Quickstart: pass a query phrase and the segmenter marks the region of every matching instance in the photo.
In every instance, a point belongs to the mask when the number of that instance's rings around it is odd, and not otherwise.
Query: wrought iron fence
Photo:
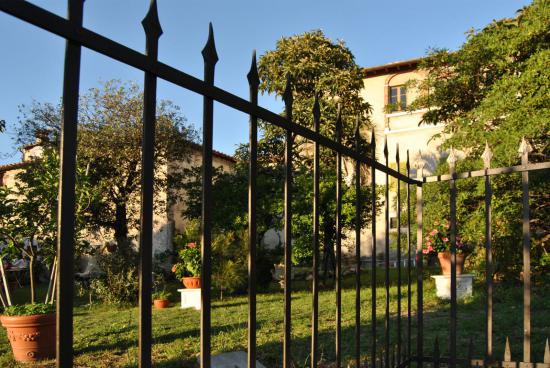
[[[337,156],[336,318],[335,336],[336,367],[342,366],[342,258],[341,245],[342,161],[344,157],[355,162],[355,189],[360,193],[362,164],[370,168],[370,184],[372,192],[372,255],[376,254],[376,170],[385,175],[385,257],[384,261],[385,291],[384,335],[379,344],[377,333],[376,257],[371,257],[371,353],[361,351],[361,262],[360,196],[356,195],[355,234],[355,340],[354,358],[356,366],[403,367],[430,363],[436,368],[442,363],[454,368],[458,364],[468,367],[473,365],[515,367],[508,353],[502,363],[492,359],[492,307],[491,204],[490,175],[522,171],[523,189],[523,243],[525,295],[524,300],[524,356],[519,368],[532,368],[530,349],[530,280],[528,171],[550,168],[550,163],[529,164],[527,144],[523,144],[522,165],[495,169],[489,167],[490,153],[485,154],[485,170],[457,174],[454,170],[454,152],[449,157],[450,175],[424,177],[422,162],[417,164],[417,178],[412,178],[408,151],[406,161],[406,175],[400,172],[399,147],[396,156],[397,170],[389,168],[387,142],[384,151],[385,165],[375,160],[375,136],[372,132],[370,155],[360,154],[360,137],[357,129],[355,149],[341,145],[342,120],[338,117],[336,142],[322,135],[319,131],[321,115],[317,96],[312,111],[315,129],[311,130],[293,122],[292,79],[288,76],[284,95],[285,117],[257,106],[259,81],[255,53],[247,76],[250,88],[249,101],[214,86],[215,65],[218,60],[212,27],[202,53],[204,60],[204,80],[199,79],[158,61],[158,40],[162,33],[155,0],[142,22],[146,38],[145,55],[82,27],[84,0],[68,0],[68,19],[63,18],[25,1],[3,0],[0,5],[2,11],[66,39],[63,91],[63,104],[58,225],[57,352],[57,367],[71,367],[73,363],[73,327],[75,172],[77,142],[78,100],[81,48],[86,47],[144,72],[144,99],[142,157],[139,283],[139,367],[151,367],[152,339],[151,302],[152,278],[153,179],[157,77],[203,96],[202,227],[202,273],[200,336],[200,367],[211,367],[211,296],[212,166],[213,104],[215,100],[250,116],[249,216],[248,293],[248,367],[256,367],[257,348],[256,297],[256,254],[257,234],[256,223],[258,118],[286,131],[284,210],[284,318],[283,367],[292,367],[291,344],[292,315],[291,310],[292,169],[294,140],[297,135],[314,142],[313,233],[311,367],[317,367],[319,360],[319,186],[320,174],[319,159],[320,145],[332,150]],[[458,358],[456,349],[457,305],[456,282],[456,179],[485,176],[486,189],[487,309],[487,347],[484,359],[476,360],[470,356]],[[423,184],[448,180],[450,185],[452,262],[450,323],[449,330],[450,347],[448,357],[441,357],[437,339],[432,357],[424,355],[422,234]],[[390,339],[389,216],[389,177],[397,179],[397,196],[398,222],[397,251],[398,263],[396,341]],[[401,185],[406,185],[406,243],[404,248],[407,260],[405,270],[401,261]],[[411,192],[416,186],[416,245],[413,250],[411,228]],[[416,258],[416,305],[414,318],[412,293],[413,277],[412,254]],[[401,288],[406,285],[406,325],[402,319],[403,304]],[[535,368],[550,368],[550,353],[547,346],[544,363],[537,363]]]

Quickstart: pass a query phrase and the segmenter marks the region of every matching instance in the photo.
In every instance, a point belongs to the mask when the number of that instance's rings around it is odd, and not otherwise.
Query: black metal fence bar
[[[361,303],[360,305],[361,272],[361,210],[363,198],[361,194],[361,164],[359,161],[355,161],[355,190],[356,194],[355,201],[355,260],[356,264],[355,275],[355,332],[355,354],[356,366],[357,368],[361,367],[361,346],[360,342],[361,338]],[[361,148],[360,125],[358,119],[357,123],[355,140],[356,142],[356,150],[359,154]]]
[[[493,334],[493,275],[491,233],[491,203],[492,197],[491,180],[489,175],[485,175],[485,180],[485,254],[486,297],[486,343],[485,360],[486,364],[492,362],[493,358],[493,344],[492,340]],[[486,171],[490,169],[490,165],[492,154],[487,143],[482,157],[484,162],[484,166]]]
[[[398,271],[397,294],[397,360],[397,364],[401,363],[402,343],[401,328],[402,330],[401,321],[401,293],[402,275],[401,252],[401,198],[400,194],[401,188],[401,181],[397,180],[396,201],[397,215],[397,257]],[[400,172],[399,144],[397,144],[396,149],[396,159],[397,171]]]
[[[371,336],[372,340],[371,351],[371,367],[376,368],[377,340],[377,328],[376,324],[377,320],[376,311],[376,267],[377,263],[376,260],[377,246],[376,231],[376,216],[377,212],[376,207],[377,200],[376,185],[376,168],[371,165],[371,200],[372,204],[371,221],[371,241],[372,239],[371,248]],[[371,153],[372,157],[376,157],[376,141],[375,132],[373,128],[371,136]]]
[[[69,367],[73,365],[73,312],[74,282],[75,194],[78,109],[81,51],[81,46],[76,42],[67,40],[65,52],[63,90],[63,113],[61,125],[60,170],[58,208],[57,246],[58,264],[56,323],[57,336],[56,347],[57,367]],[[83,0],[74,0],[68,2],[68,22],[77,27],[82,26],[83,14]]]
[[[527,170],[522,173],[522,209],[523,257],[523,278],[524,286],[523,309],[523,323],[524,327],[523,350],[523,363],[531,363],[531,348],[530,344],[531,338],[531,283],[530,238],[530,231],[529,184],[529,174]],[[519,151],[521,155],[521,161],[523,166],[528,165],[528,156],[531,148],[528,142],[523,138]]]
[[[411,334],[412,330],[411,307],[411,286],[412,282],[411,263],[411,248],[412,244],[411,239],[411,235],[410,196],[410,184],[406,183],[407,211],[407,348],[406,352],[407,360],[410,360],[412,354],[411,350],[412,346],[412,336]],[[409,151],[407,150],[406,168],[406,172],[407,176],[410,176],[410,166]]]
[[[203,149],[202,172],[203,181],[202,186],[202,239],[201,244],[202,250],[201,291],[201,353],[200,360],[201,368],[209,368],[211,365],[211,257],[212,235],[212,211],[213,207],[212,188],[212,171],[213,129],[213,99],[204,95],[203,102]],[[214,79],[215,65],[218,60],[213,33],[212,24],[210,24],[207,42],[202,51],[204,62],[204,82],[209,85],[214,85]]]
[[[336,290],[336,334],[335,338],[336,360],[336,368],[340,368],[342,359],[341,348],[341,331],[342,309],[341,305],[342,299],[341,291],[342,265],[341,244],[342,236],[342,220],[341,216],[342,208],[342,190],[341,186],[342,182],[342,157],[340,152],[337,152],[336,169],[337,173],[336,180],[336,272],[335,276]],[[336,123],[339,128],[336,132],[337,143],[341,144],[341,121]],[[341,118],[340,114],[338,114],[338,120],[342,119]]]
[[[384,258],[385,268],[385,321],[384,326],[385,336],[384,359],[384,366],[388,368],[390,361],[390,290],[389,259],[390,246],[389,241],[390,222],[389,213],[389,176],[386,172],[385,179],[385,254]],[[389,162],[387,141],[387,137],[384,144],[384,154],[386,167],[388,166]]]
[[[0,10],[57,35],[80,44],[85,47],[140,70],[151,72],[159,78],[199,94],[209,97],[218,102],[247,114],[252,114],[261,119],[312,141],[318,141],[320,145],[340,152],[344,155],[380,170],[411,184],[417,184],[416,180],[407,177],[365,155],[358,155],[354,149],[341,145],[330,139],[298,124],[293,123],[282,116],[259,106],[255,106],[248,101],[190,75],[158,61],[151,61],[145,55],[109,39],[85,28],[76,26],[61,17],[25,1],[15,0],[3,0],[0,4]]]
[[[422,258],[423,226],[423,196],[422,185],[418,185],[416,192],[416,204],[417,226],[417,242],[415,259],[416,263],[417,277],[417,347],[416,352],[417,362],[417,366],[421,368],[423,365],[423,262]],[[419,156],[417,164],[417,178],[422,180],[424,164],[419,152]]]
[[[449,352],[451,360],[450,367],[455,368],[456,364],[454,360],[456,359],[456,337],[457,315],[457,285],[456,262],[456,197],[457,195],[456,182],[453,178],[450,182],[450,234],[451,256],[451,269],[450,292],[451,301],[450,314],[449,345]],[[451,176],[454,175],[456,158],[453,147],[447,160]]]
[[[248,345],[247,366],[250,368],[256,368],[256,331],[257,327],[256,318],[256,299],[257,289],[256,284],[257,274],[256,270],[257,232],[256,204],[257,200],[257,144],[258,134],[257,117],[250,114],[249,140],[250,150],[249,173],[249,196],[248,201],[249,233],[248,282],[248,309]],[[247,76],[250,92],[250,100],[253,105],[257,105],[258,101],[258,94],[259,80],[256,59],[256,53],[254,50],[250,70]]]
[[[139,259],[139,348],[138,356],[139,366],[145,368],[151,367],[152,328],[151,303],[152,277],[152,253],[153,231],[153,203],[154,181],[154,157],[156,114],[157,81],[156,76],[149,72],[145,72],[144,80],[142,146],[141,198],[140,228]],[[147,14],[142,23],[146,36],[146,55],[153,61],[157,59],[158,53],[158,40],[162,32],[159,22],[156,1],[152,0]]]
[[[311,368],[316,368],[318,361],[318,311],[319,307],[318,284],[319,250],[319,195],[320,165],[319,160],[320,148],[318,142],[314,142],[314,186],[313,191],[314,195],[313,206],[313,240],[312,291],[312,329],[311,352]],[[313,110],[314,122],[314,131],[319,134],[320,126],[320,109],[318,96],[316,93]],[[341,129],[339,125],[340,119],[337,119],[336,126],[337,132]]]
[[[292,236],[292,166],[293,144],[293,135],[290,130],[286,130],[285,163],[284,212],[284,265],[285,269],[284,278],[284,330],[283,353],[283,368],[291,368],[291,272]],[[287,75],[287,79],[285,91],[283,95],[283,99],[285,103],[285,112],[286,118],[290,123],[292,120],[292,108],[293,100],[290,75]]]

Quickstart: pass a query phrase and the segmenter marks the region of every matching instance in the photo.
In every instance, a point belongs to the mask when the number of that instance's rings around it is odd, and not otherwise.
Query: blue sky
[[[213,23],[219,59],[216,69],[216,85],[242,97],[248,97],[248,87],[246,79],[252,50],[256,49],[259,55],[274,47],[279,38],[321,28],[328,37],[345,41],[355,56],[358,64],[366,67],[423,56],[430,47],[458,48],[464,41],[466,31],[471,28],[479,29],[493,20],[514,15],[515,11],[531,2],[520,0],[415,0],[374,1],[370,0],[313,1],[189,0],[158,0],[160,18],[164,33],[160,40],[159,59],[190,74],[202,78],[203,64],[200,52],[206,40],[209,21]],[[64,46],[62,39],[2,13],[0,17],[0,96],[0,118],[8,122],[8,131],[0,135],[0,164],[20,161],[20,155],[12,141],[14,127],[18,118],[18,105],[29,104],[34,100],[45,102],[58,102],[61,94]],[[147,10],[148,0],[86,0],[83,26],[139,51],[144,50],[144,34],[140,23]],[[113,78],[143,82],[143,73],[85,49],[82,60],[81,92]],[[247,116],[216,103],[215,118],[214,148],[232,154],[237,143],[247,141]],[[202,119],[202,97],[160,80],[158,96],[163,99],[170,99],[180,106],[189,123],[200,126]],[[31,1],[63,17],[66,12],[66,1],[56,0],[42,1]],[[260,97],[260,105],[279,112],[282,104],[269,96]]]

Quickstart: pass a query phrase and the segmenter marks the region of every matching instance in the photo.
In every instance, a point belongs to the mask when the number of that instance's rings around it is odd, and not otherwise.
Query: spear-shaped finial
[[[337,106],[337,113],[335,127],[336,136],[337,140],[340,144],[341,140],[342,132],[342,108],[341,103],[338,103]]]
[[[491,160],[493,156],[493,154],[489,146],[487,141],[486,140],[486,145],[483,153],[481,157],[484,163],[484,167],[488,169],[490,166]]]
[[[214,33],[212,24],[210,21],[209,26],[209,32],[207,41],[202,51],[203,58],[206,64],[212,66],[216,64],[218,60],[218,55],[216,49],[214,37]]]
[[[388,156],[388,146],[387,137],[386,135],[384,142],[384,151],[383,149],[384,156],[387,160]]]
[[[260,84],[256,58],[256,50],[254,50],[252,56],[251,66],[249,72],[248,71],[247,77],[249,84],[253,89],[257,90],[259,85]]]
[[[163,32],[159,19],[158,13],[157,4],[156,0],[151,0],[149,9],[145,17],[142,21],[142,25],[144,29],[147,38],[157,40],[161,36]]]
[[[509,339],[510,338],[506,337],[505,349],[504,356],[504,361],[506,362],[510,362],[511,360],[511,352],[510,348]]]
[[[314,102],[312,110],[313,115],[315,123],[317,126],[320,119],[320,107],[318,94],[316,91],[314,98]],[[317,131],[317,127],[316,125],[316,129]]]
[[[409,151],[407,148],[406,155],[406,166],[407,174],[409,174],[410,170],[410,164]]]
[[[396,143],[396,162],[398,166],[400,161],[399,148],[399,143]]]
[[[457,157],[455,151],[453,147],[451,147],[449,155],[447,159],[447,162],[451,170],[454,170],[456,162],[457,162]]]
[[[546,341],[544,357],[543,362],[546,364],[550,364],[550,350],[549,341],[547,337]]]
[[[286,80],[285,89],[282,96],[286,106],[292,106],[293,99],[292,94],[292,77],[290,73],[286,73]]]
[[[533,151],[532,147],[528,141],[523,137],[519,148],[518,151],[519,155],[522,156],[526,153],[527,155]]]

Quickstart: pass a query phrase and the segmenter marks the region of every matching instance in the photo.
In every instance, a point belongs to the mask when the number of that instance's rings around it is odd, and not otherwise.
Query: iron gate
[[[492,357],[492,277],[486,277],[487,299],[486,353],[484,359],[472,359],[471,353],[464,357],[457,357],[456,343],[457,311],[456,272],[456,179],[484,176],[486,185],[486,223],[487,275],[492,275],[491,242],[491,175],[515,172],[522,172],[523,194],[524,320],[524,353],[520,368],[533,368],[530,352],[530,254],[528,171],[550,168],[550,163],[529,164],[527,142],[522,143],[522,164],[518,166],[490,169],[490,152],[485,155],[485,169],[457,174],[454,169],[455,157],[453,151],[449,157],[450,175],[423,177],[422,163],[417,166],[417,176],[413,180],[407,151],[406,175],[400,173],[398,148],[397,153],[397,170],[389,169],[387,143],[384,151],[385,165],[375,160],[375,142],[372,134],[370,155],[361,155],[359,149],[359,131],[355,132],[357,144],[354,150],[341,144],[341,119],[337,120],[337,140],[333,141],[319,133],[320,111],[317,97],[313,107],[314,131],[293,122],[292,80],[289,75],[284,95],[285,111],[284,117],[258,106],[258,76],[255,53],[248,76],[251,97],[248,101],[214,86],[215,65],[218,60],[211,24],[206,45],[202,51],[204,62],[204,81],[158,61],[158,40],[162,33],[155,0],[142,23],[146,38],[145,55],[82,27],[84,0],[69,0],[67,20],[25,1],[17,0],[1,0],[0,9],[26,22],[66,39],[63,92],[58,233],[57,362],[57,367],[71,367],[73,363],[73,324],[75,173],[77,140],[78,102],[81,50],[85,47],[144,72],[144,97],[142,159],[142,177],[139,279],[139,367],[151,367],[152,327],[151,323],[153,179],[157,77],[204,96],[203,107],[202,264],[201,314],[200,323],[200,367],[209,367],[211,362],[211,246],[213,101],[218,102],[250,115],[249,245],[248,367],[256,367],[256,217],[257,123],[259,119],[286,130],[284,210],[285,263],[283,367],[291,368],[291,240],[292,165],[294,136],[299,136],[314,142],[314,199],[313,203],[314,233],[311,350],[311,366],[316,367],[318,362],[319,224],[319,146],[331,149],[337,156],[336,325],[336,367],[341,367],[341,317],[342,263],[340,226],[342,162],[344,156],[355,162],[355,189],[361,188],[361,166],[365,165],[371,169],[370,182],[372,190],[372,251],[376,255],[376,170],[384,173],[386,182],[385,199],[385,296],[384,335],[379,349],[376,325],[376,258],[372,257],[371,277],[372,301],[372,341],[369,362],[362,362],[360,344],[361,290],[360,226],[356,226],[355,269],[355,366],[406,367],[413,363],[420,367],[428,361],[436,368],[443,362],[453,368],[457,365],[517,367],[508,353],[502,363]],[[422,188],[425,183],[448,180],[450,187],[450,227],[452,250],[451,297],[449,336],[449,357],[441,357],[437,340],[432,357],[424,355],[423,320],[422,211],[423,205]],[[401,236],[397,237],[398,256],[397,341],[390,342],[389,243],[389,196],[388,185],[390,176],[397,180],[398,220],[401,216],[400,185],[406,185],[406,275],[406,327],[402,325],[402,288]],[[411,191],[415,186],[416,193],[417,244],[411,244]],[[411,265],[413,251],[416,258],[416,282],[417,286],[416,317],[412,318],[411,286],[414,280]],[[543,363],[537,363],[535,368],[550,368],[550,353],[547,349]],[[360,198],[356,196],[356,224],[360,223]],[[416,346],[413,352],[413,322],[416,330]]]

